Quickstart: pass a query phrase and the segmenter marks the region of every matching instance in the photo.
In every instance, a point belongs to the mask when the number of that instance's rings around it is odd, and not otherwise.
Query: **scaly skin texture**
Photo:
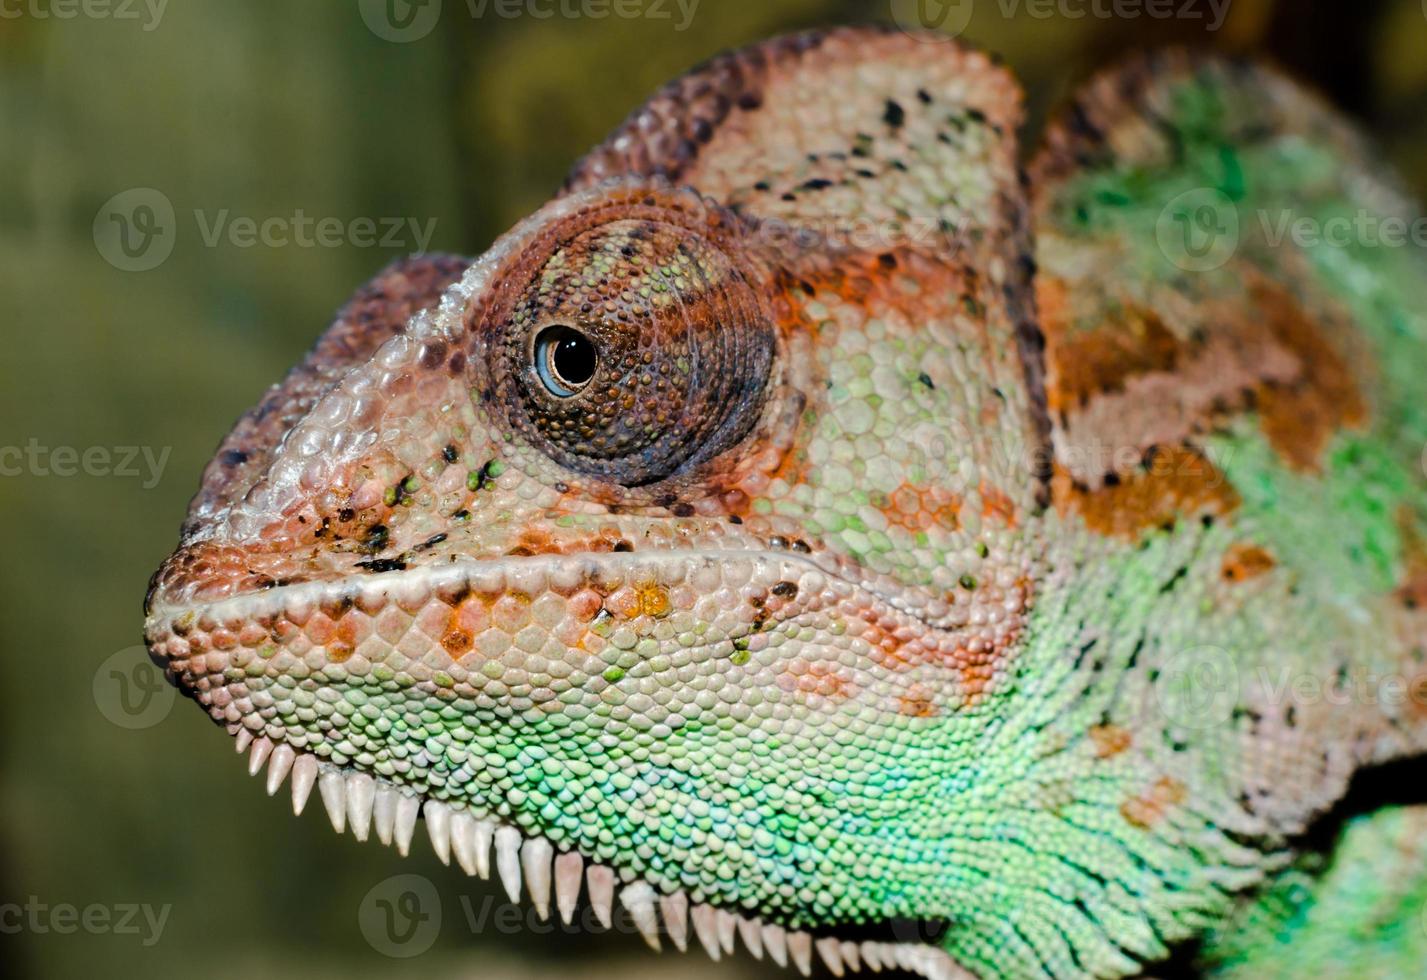
[[[1021,97],[1011,76],[985,56],[944,41],[859,28],[786,38],[715,60],[666,88],[575,169],[564,192],[474,260],[412,258],[365,287],[306,361],[239,424],[208,469],[178,550],[155,576],[148,601],[147,641],[178,684],[276,769],[324,773],[324,795],[364,833],[373,808],[383,838],[422,805],[439,849],[479,866],[494,826],[519,829],[526,882],[537,905],[567,894],[583,863],[612,870],[636,919],[656,901],[676,943],[691,901],[695,929],[787,944],[802,966],[809,934],[835,969],[883,954],[851,943],[854,926],[889,928],[904,965],[934,976],[1130,976],[1201,937],[1205,968],[1242,967],[1283,939],[1265,908],[1351,901],[1356,863],[1375,861],[1415,816],[1351,824],[1331,875],[1304,853],[1304,834],[1364,766],[1415,755],[1427,741],[1427,669],[1420,649],[1427,556],[1418,544],[1427,507],[1418,455],[1427,437],[1419,359],[1427,297],[1422,256],[1407,249],[1308,249],[1270,240],[1258,213],[1412,215],[1347,126],[1290,83],[1264,69],[1169,54],[1142,59],[1093,81],[1048,134],[1025,183],[1016,164]],[[1166,202],[1209,187],[1242,216],[1239,246],[1218,268],[1190,272],[1161,245]],[[1356,969],[1404,961],[1407,924],[1328,946]],[[1358,692],[1345,698],[1284,693],[1304,677]],[[1367,676],[1399,678],[1405,698],[1363,697]],[[1414,850],[1397,896],[1420,893],[1427,865]],[[575,336],[588,358],[561,362],[551,341]]]

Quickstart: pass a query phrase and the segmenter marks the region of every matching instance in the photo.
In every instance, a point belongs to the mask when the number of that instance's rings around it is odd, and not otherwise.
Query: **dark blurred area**
[[[1002,54],[1026,84],[1033,135],[1044,115],[1095,67],[1133,49],[1178,42],[1271,56],[1363,122],[1420,196],[1427,183],[1427,13],[1421,0],[1217,0],[962,0],[958,3],[833,0],[652,0],[612,5],[601,0],[450,0],[407,8],[406,0],[183,0],[0,0],[0,319],[5,331],[0,376],[0,500],[6,546],[0,584],[0,973],[21,976],[482,976],[763,976],[776,969],[741,956],[716,967],[701,954],[650,956],[634,935],[538,934],[480,919],[495,901],[495,889],[439,865],[423,839],[404,862],[386,847],[334,835],[315,801],[300,819],[246,776],[227,736],[167,688],[157,689],[139,645],[146,578],[170,549],[200,470],[229,424],[307,348],[349,292],[395,256],[423,249],[476,253],[555,190],[570,165],[663,81],[722,49],[820,23],[969,16],[964,36]],[[371,939],[367,911],[391,875],[429,880],[443,916],[428,949],[396,958]]]

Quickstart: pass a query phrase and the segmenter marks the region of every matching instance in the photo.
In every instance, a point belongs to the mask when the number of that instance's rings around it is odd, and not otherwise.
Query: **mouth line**
[[[495,593],[522,588],[522,576],[548,574],[552,580],[603,571],[613,562],[631,570],[662,561],[715,563],[740,560],[763,564],[782,563],[786,568],[820,575],[909,618],[933,634],[943,636],[955,631],[950,626],[932,621],[925,611],[883,587],[794,551],[671,549],[617,553],[595,552],[508,556],[478,560],[452,554],[449,561],[407,565],[391,571],[369,571],[329,579],[291,583],[214,600],[172,604],[154,603],[146,610],[149,627],[166,621],[179,622],[189,617],[204,617],[218,621],[274,615],[296,604],[316,606],[332,602],[351,602],[379,598],[413,598],[445,588],[466,587],[471,591]]]
[[[455,864],[468,875],[485,880],[498,879],[511,903],[519,903],[524,891],[541,919],[549,919],[552,908],[566,926],[572,923],[582,892],[598,923],[607,930],[614,927],[616,897],[645,942],[658,953],[665,938],[681,953],[696,942],[714,962],[734,953],[739,940],[757,960],[766,956],[780,967],[792,967],[809,977],[815,954],[833,975],[898,968],[932,980],[973,980],[944,950],[925,942],[847,939],[783,926],[709,904],[692,902],[685,892],[664,893],[631,872],[590,861],[577,851],[559,849],[548,840],[493,817],[478,817],[462,805],[437,799],[353,769],[339,766],[234,724],[227,726],[239,755],[247,754],[249,775],[264,778],[267,794],[274,797],[289,778],[294,815],[301,815],[315,787],[334,830],[365,842],[373,833],[383,845],[394,845],[402,858],[408,855],[419,819],[425,823],[433,851],[444,865]]]

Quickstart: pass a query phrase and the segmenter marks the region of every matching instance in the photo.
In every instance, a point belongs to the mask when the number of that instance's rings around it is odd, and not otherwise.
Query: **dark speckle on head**
[[[389,529],[384,525],[378,524],[369,528],[363,540],[363,547],[371,553],[378,553],[387,546],[390,536]]]
[[[404,570],[407,566],[405,561],[399,558],[383,558],[366,560],[357,562],[356,566],[374,573],[380,573]]]
[[[421,364],[428,369],[433,370],[445,360],[448,350],[446,343],[438,341],[433,343],[424,350],[421,356]]]
[[[905,123],[905,111],[900,104],[893,100],[888,99],[886,103],[883,119],[888,125],[894,129],[900,128]]]

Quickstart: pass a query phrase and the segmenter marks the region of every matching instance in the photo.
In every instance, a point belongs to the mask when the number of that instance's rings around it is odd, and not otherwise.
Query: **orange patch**
[[[786,691],[820,696],[835,700],[845,700],[855,692],[851,681],[837,665],[816,661],[809,661],[796,657],[778,677],[777,682],[780,688]]]
[[[1082,405],[1098,394],[1122,389],[1129,378],[1154,371],[1174,371],[1181,354],[1181,344],[1154,311],[1133,305],[1118,307],[1113,316],[1088,328],[1073,326],[1071,320],[1066,283],[1059,279],[1043,275],[1037,284],[1037,300],[1047,344],[1047,404],[1053,414]]]
[[[960,667],[961,685],[969,704],[974,704],[986,691],[994,675],[1000,655],[994,654],[971,655],[973,662],[965,663]]]
[[[915,533],[925,531],[935,527],[954,530],[960,527],[959,513],[961,505],[959,497],[941,487],[910,484],[903,482],[878,509],[887,519],[889,523]]]
[[[1230,547],[1226,552],[1222,561],[1221,572],[1224,579],[1231,582],[1243,582],[1271,571],[1278,564],[1271,553],[1256,545],[1239,543]]]
[[[892,670],[905,670],[925,660],[925,652],[908,648],[916,639],[915,633],[909,628],[891,621],[884,621],[880,616],[871,619],[861,637],[871,646],[871,657],[881,665]]]
[[[1396,592],[1397,599],[1409,610],[1427,609],[1427,542],[1423,541],[1414,511],[1408,505],[1401,505],[1397,511],[1396,521],[1401,539],[1403,573]]]
[[[1332,435],[1339,429],[1361,425],[1367,417],[1367,406],[1354,376],[1340,352],[1327,340],[1319,323],[1309,316],[1300,302],[1282,285],[1266,279],[1254,283],[1249,291],[1257,313],[1276,341],[1296,356],[1301,366],[1300,378],[1291,385],[1260,385],[1257,400],[1262,430],[1273,447],[1287,463],[1301,471],[1318,471],[1322,452]]]
[[[334,663],[343,663],[354,654],[356,643],[356,622],[345,609],[330,608],[316,612],[306,626],[307,635],[314,644],[324,648],[327,659]]]
[[[854,614],[866,623],[860,637],[871,647],[870,656],[875,663],[890,671],[905,672],[924,665],[930,665],[956,672],[967,705],[975,704],[987,691],[999,668],[1004,666],[1019,636],[1025,613],[1030,603],[1030,583],[1022,578],[1014,586],[1014,593],[1019,601],[1016,615],[1006,622],[991,638],[959,639],[954,636],[888,620],[861,608]]]
[[[1187,798],[1187,790],[1183,783],[1171,777],[1165,776],[1157,780],[1148,792],[1123,802],[1119,810],[1126,821],[1137,827],[1148,829],[1161,820],[1169,809],[1182,803]]]
[[[1201,309],[1145,308],[1087,282],[1068,282],[1044,276],[1037,288],[1046,342],[1047,403],[1052,414],[1075,440],[1093,448],[1096,437],[1111,445],[1133,444],[1139,433],[1118,430],[1120,412],[1135,425],[1151,424],[1159,444],[1171,444],[1222,425],[1227,418],[1254,411],[1265,438],[1288,467],[1314,473],[1334,432],[1363,425],[1369,415],[1359,369],[1366,359],[1356,347],[1349,314],[1320,293],[1297,294],[1292,287],[1245,266],[1242,289],[1201,300]],[[1159,380],[1141,390],[1132,381],[1153,376]],[[1096,399],[1109,399],[1079,417],[1079,410]],[[1182,398],[1164,394],[1176,383],[1185,390]],[[1089,425],[1108,431],[1082,431]]]
[[[609,595],[603,604],[612,614],[624,619],[633,619],[643,616],[661,618],[669,613],[672,607],[671,601],[667,590],[661,586],[651,583],[624,586]]]
[[[639,617],[643,611],[643,603],[639,590],[627,585],[608,595],[604,606],[613,614],[623,619],[633,619]]]
[[[469,652],[474,647],[474,638],[491,626],[493,608],[500,597],[492,595],[462,593],[459,597],[453,596],[445,601],[455,602],[447,616],[447,622],[440,641],[442,646],[453,660],[458,660]]]
[[[1427,572],[1414,571],[1398,587],[1396,593],[1398,599],[1408,610],[1418,610],[1427,609]]]
[[[671,608],[670,598],[666,589],[658,585],[647,585],[639,588],[638,592],[641,609],[644,615],[656,618],[660,618],[667,615]]]
[[[460,630],[450,630],[442,636],[441,641],[442,646],[453,660],[458,660],[472,649],[473,639],[470,634]]]
[[[988,518],[996,517],[1009,528],[1015,528],[1017,521],[1015,504],[1008,495],[997,488],[982,481],[978,488],[983,501],[982,516]]]
[[[933,700],[933,692],[923,684],[913,684],[898,700],[898,710],[900,714],[911,717],[922,718],[935,717],[939,712]]]
[[[1089,735],[1099,758],[1109,758],[1119,754],[1127,749],[1132,743],[1133,737],[1130,731],[1122,727],[1114,725],[1098,725],[1089,728]]]
[[[1407,699],[1408,711],[1417,722],[1427,721],[1427,672],[1419,672],[1409,678],[1407,689]]]
[[[1052,476],[1052,496],[1057,512],[1064,516],[1077,513],[1092,530],[1102,534],[1134,540],[1144,531],[1156,527],[1169,527],[1182,518],[1204,513],[1224,516],[1237,508],[1240,498],[1223,473],[1198,451],[1187,447],[1174,447],[1153,452],[1145,465],[1117,483],[1109,483],[1094,491],[1076,484],[1067,471],[1057,465]]]

